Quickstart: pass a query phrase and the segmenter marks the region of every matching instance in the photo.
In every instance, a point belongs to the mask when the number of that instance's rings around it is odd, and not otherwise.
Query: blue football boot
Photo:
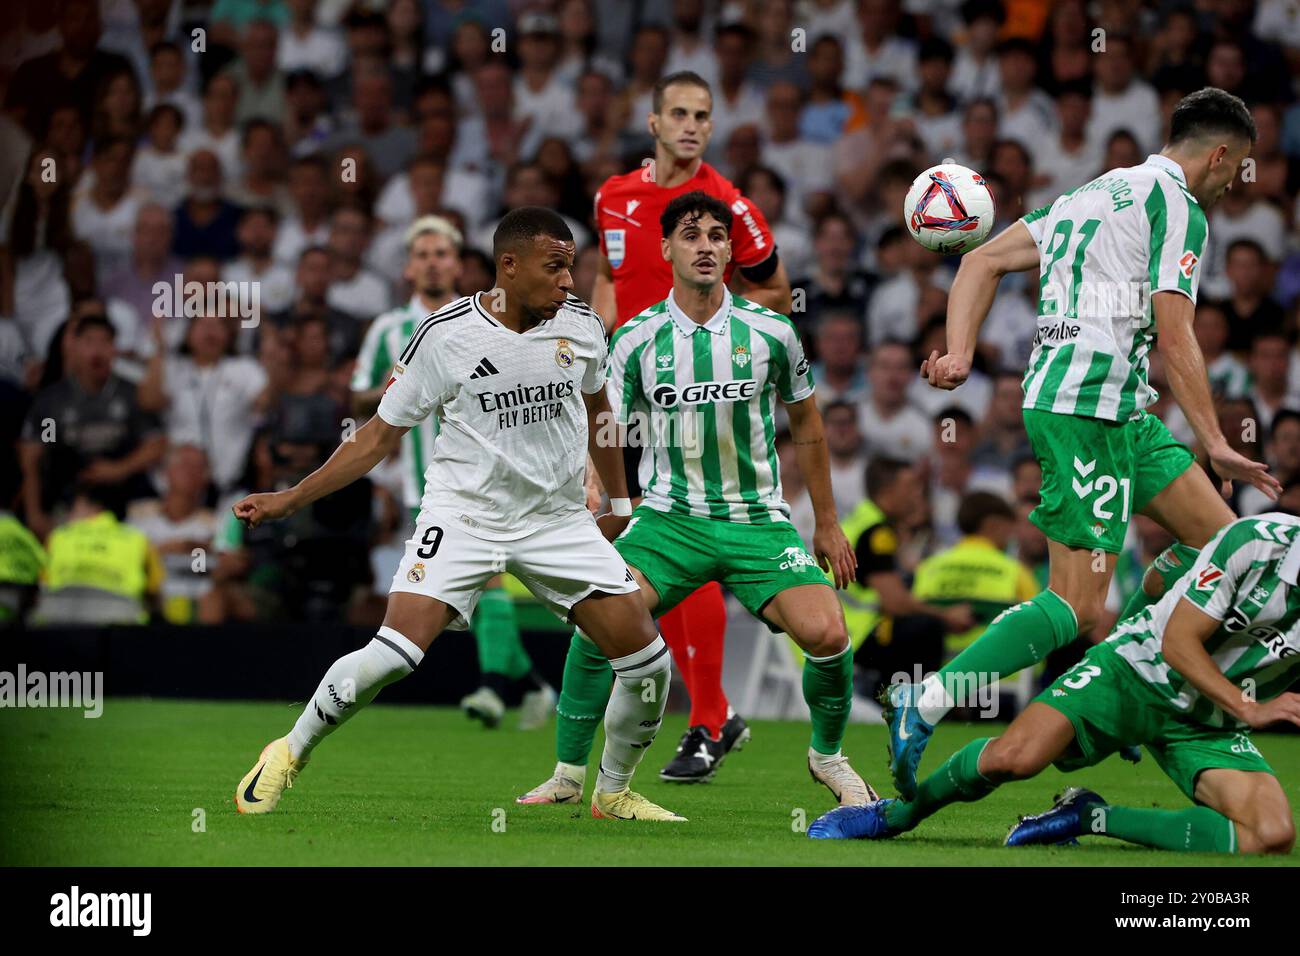
[[[1012,827],[1005,841],[1006,846],[1049,845],[1071,845],[1076,843],[1079,836],[1089,831],[1090,808],[1106,806],[1105,800],[1095,792],[1079,787],[1070,787],[1057,797],[1052,808],[1041,814],[1021,817],[1018,823]]]

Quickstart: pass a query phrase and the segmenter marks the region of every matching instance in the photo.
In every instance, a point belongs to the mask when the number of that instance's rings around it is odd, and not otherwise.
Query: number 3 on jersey
[[[1113,506],[1108,506],[1117,493],[1122,493],[1120,520],[1126,522],[1129,518],[1129,513],[1131,494],[1131,481],[1128,477],[1117,479],[1113,475],[1103,474],[1092,475],[1097,464],[1095,459],[1083,463],[1076,455],[1073,461],[1075,473],[1072,477],[1072,488],[1079,499],[1085,499],[1094,494],[1092,506],[1094,516],[1102,520],[1109,520],[1115,517]]]

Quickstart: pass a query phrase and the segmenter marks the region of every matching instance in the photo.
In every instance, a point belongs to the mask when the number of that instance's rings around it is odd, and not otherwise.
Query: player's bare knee
[[[1253,827],[1253,832],[1258,845],[1256,852],[1271,855],[1285,855],[1290,853],[1294,847],[1296,834],[1294,823],[1288,811],[1285,815],[1281,813],[1270,813],[1263,816]]]

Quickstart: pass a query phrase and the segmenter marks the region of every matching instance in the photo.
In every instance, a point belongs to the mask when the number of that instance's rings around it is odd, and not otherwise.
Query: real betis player
[[[1001,275],[1034,269],[1039,273],[1038,331],[1024,382],[1023,418],[1042,476],[1041,501],[1029,517],[1049,538],[1049,588],[998,616],[978,641],[920,684],[896,684],[887,691],[891,773],[902,797],[915,797],[918,764],[931,732],[966,688],[1015,673],[1091,630],[1098,619],[1130,518],[1135,511],[1153,518],[1180,542],[1158,558],[1128,612],[1152,598],[1233,515],[1189,449],[1174,439],[1162,422],[1145,410],[1157,399],[1148,381],[1148,352],[1158,348],[1174,396],[1220,479],[1248,481],[1275,500],[1281,488],[1265,468],[1232,450],[1220,430],[1192,320],[1207,231],[1205,211],[1228,189],[1257,137],[1253,120],[1240,98],[1209,87],[1183,98],[1173,110],[1168,144],[1137,167],[1117,168],[1030,213],[990,242],[964,257],[947,302],[947,354],[932,353],[920,370],[932,386],[951,390],[967,380],[981,323],[989,311]]]
[[[809,364],[790,320],[727,290],[722,277],[731,257],[732,212],[724,202],[697,190],[674,199],[661,214],[662,256],[672,264],[673,286],[668,298],[644,310],[614,332],[610,347],[610,403],[629,444],[643,446],[639,478],[644,497],[614,547],[629,565],[651,613],[666,613],[706,582],[717,581],[776,632],[787,632],[804,650],[803,694],[813,718],[808,771],[844,805],[864,804],[877,798],[843,755],[841,744],[850,712],[852,660],[842,609],[820,566],[828,568],[841,588],[854,579],[856,560],[836,518],[821,418],[816,406]],[[582,797],[588,752],[611,685],[611,670],[576,666],[572,653],[566,666],[562,696],[567,708],[588,719],[568,722],[572,758],[560,760],[551,778],[519,799],[519,803],[570,803]],[[817,516],[812,556],[789,520],[790,507],[782,496],[773,416],[778,400],[786,406],[799,462]],[[618,428],[611,423],[608,438],[618,444]]]
[[[999,738],[972,740],[919,785],[913,800],[881,800],[869,807],[836,808],[811,825],[811,838],[887,838],[911,829],[949,803],[979,800],[1003,782],[1032,778],[1052,764],[1066,773],[1094,765],[1127,745],[1145,744],[1163,771],[1195,805],[1178,810],[1111,805],[1091,789],[1069,788],[1048,812],[1022,819],[1006,837],[1008,846],[1065,843],[1093,834],[1166,850],[1232,853],[1289,853],[1296,839],[1292,812],[1281,784],[1252,739],[1252,731],[1282,721],[1300,726],[1300,695],[1288,691],[1300,675],[1300,520],[1288,514],[1270,513],[1236,520],[1219,532],[1158,602],[1121,621],[1107,638],[1033,701]]]
[[[397,360],[419,326],[430,315],[444,308],[457,297],[455,285],[461,274],[462,235],[450,221],[436,215],[417,218],[404,235],[408,258],[403,274],[414,290],[409,303],[380,315],[371,324],[362,343],[351,384],[354,414],[367,417],[374,415]],[[504,696],[512,683],[529,677],[534,686],[523,695],[519,729],[532,729],[545,724],[556,701],[553,689],[538,676],[520,638],[512,600],[498,575],[488,585],[481,596],[472,624],[478,652],[482,686],[461,701],[463,711],[493,728],[505,714]],[[425,490],[425,478],[439,426],[437,416],[429,415],[402,437],[401,452],[403,502],[409,513],[409,527],[413,529]]]

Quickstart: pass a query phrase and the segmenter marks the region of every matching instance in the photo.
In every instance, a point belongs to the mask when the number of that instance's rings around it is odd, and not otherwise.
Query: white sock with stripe
[[[627,789],[634,771],[657,734],[666,705],[671,674],[671,657],[661,636],[657,635],[655,639],[643,649],[621,658],[609,660],[616,678],[604,718],[606,738],[595,789],[604,792],[615,792]]]
[[[329,669],[288,736],[290,750],[296,760],[305,760],[316,744],[373,699],[382,688],[411,673],[423,658],[423,651],[394,629],[387,626],[379,628],[376,636],[365,646],[338,659]]]

